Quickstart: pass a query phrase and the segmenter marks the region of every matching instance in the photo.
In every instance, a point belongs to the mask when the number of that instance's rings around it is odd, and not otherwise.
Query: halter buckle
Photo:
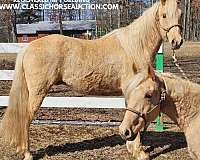
[[[161,102],[165,100],[166,98],[166,90],[162,90],[160,100]]]

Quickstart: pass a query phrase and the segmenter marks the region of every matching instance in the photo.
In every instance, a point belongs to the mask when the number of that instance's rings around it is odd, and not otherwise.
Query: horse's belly
[[[105,74],[98,72],[92,71],[87,74],[83,75],[81,75],[72,81],[72,85],[73,89],[81,93],[89,94],[94,95],[121,95],[122,93],[120,86],[121,82],[120,81],[120,76],[119,78],[118,74]]]

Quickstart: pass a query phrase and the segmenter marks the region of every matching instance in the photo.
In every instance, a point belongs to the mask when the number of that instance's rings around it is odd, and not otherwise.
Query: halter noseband
[[[182,32],[183,27],[182,29],[182,26],[179,24],[175,24],[175,25],[170,26],[172,27],[166,28],[165,28],[161,26],[162,29],[168,33],[171,29],[175,27],[179,27]]]
[[[166,37],[168,40],[168,35],[167,35],[170,31],[171,29],[175,27],[179,27],[179,28],[181,31],[182,33],[182,29],[183,29],[181,25],[179,24],[172,25],[171,27],[165,28],[161,26],[161,23],[160,26],[166,33]]]
[[[162,102],[165,101],[166,97],[166,89],[164,84],[164,89],[162,89],[159,102],[157,102],[159,103],[155,105],[151,110],[146,113],[140,112],[135,110],[135,109],[128,107],[127,106],[126,111],[130,111],[130,112],[134,113],[144,120],[145,124],[146,127],[147,122],[147,118],[146,118],[148,114],[149,114],[155,109],[158,107],[160,107]]]

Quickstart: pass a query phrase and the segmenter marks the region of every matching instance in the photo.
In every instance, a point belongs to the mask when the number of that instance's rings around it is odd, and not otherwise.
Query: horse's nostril
[[[174,46],[176,42],[175,42],[174,38],[171,43],[172,43],[172,46]]]
[[[128,130],[125,131],[125,136],[128,137],[130,135],[130,131]]]
[[[178,49],[180,45],[179,44],[176,40],[173,39],[171,43],[172,47],[172,49]]]
[[[181,39],[180,46],[183,44],[183,39]]]

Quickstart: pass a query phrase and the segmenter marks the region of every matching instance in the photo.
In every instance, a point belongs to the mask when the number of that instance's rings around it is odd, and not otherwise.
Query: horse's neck
[[[165,106],[165,111],[167,111],[166,115],[167,114],[179,125],[181,129],[185,130],[193,119],[199,114],[200,110],[200,86],[194,83],[189,82],[184,80],[171,79],[166,82],[167,86],[168,93],[169,97],[168,96],[168,101]]]
[[[122,32],[119,33],[119,38],[121,42],[122,47],[133,57],[136,63],[137,63],[137,61],[144,64],[145,62],[148,63],[153,63],[154,58],[156,53],[160,46],[162,40],[159,28],[159,24],[156,17],[157,16],[158,4],[156,4],[151,8],[146,11],[143,16],[142,16],[128,26],[122,29]]]

